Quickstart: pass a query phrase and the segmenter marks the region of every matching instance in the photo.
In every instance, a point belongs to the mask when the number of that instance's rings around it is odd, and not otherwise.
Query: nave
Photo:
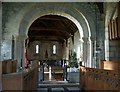
[[[41,75],[40,77],[39,73],[40,74],[37,63],[36,61],[33,61],[29,68],[24,70],[16,71],[16,60],[10,60],[6,61],[3,61],[2,73],[2,87],[3,91],[16,90],[16,91],[18,90],[25,91],[23,90],[34,91],[52,92],[60,91],[61,92],[70,92],[88,90],[108,90],[112,91],[119,90],[120,88],[119,71],[119,67],[120,63],[119,62],[111,61],[101,61],[101,65],[99,69],[97,68],[91,68],[83,66],[80,66],[80,71],[79,80],[81,81],[77,82],[72,82],[68,80],[59,81],[51,74],[49,75],[52,75],[50,79],[51,80],[40,80]],[[72,75],[73,79],[77,77]],[[49,77],[51,76],[46,76]]]
[[[1,19],[0,23],[2,27],[2,30],[0,30],[0,91],[16,90],[25,91],[65,91],[96,90],[103,90],[120,91],[120,54],[119,56],[120,50],[120,1],[115,2],[46,2],[0,2],[0,15]]]

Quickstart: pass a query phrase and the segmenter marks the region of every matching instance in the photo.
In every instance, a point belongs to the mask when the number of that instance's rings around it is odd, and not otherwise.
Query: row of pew
[[[120,82],[118,74],[118,72],[111,70],[98,69],[90,68],[85,67],[81,66],[80,71],[80,83],[82,88],[86,90],[119,90]]]
[[[36,61],[32,61],[31,67],[27,68],[29,69],[20,70],[22,71],[17,71],[17,60],[4,60],[6,61],[2,61],[0,64],[2,64],[2,91],[13,90],[17,90],[15,91],[20,90],[22,91],[27,90],[33,90],[37,89],[38,83],[38,62]]]
[[[113,61],[101,60],[100,65],[100,69],[113,70],[118,71],[119,73],[120,67],[120,62],[118,61]]]
[[[120,91],[120,74],[118,70],[114,70],[113,68],[107,69],[103,69],[90,68],[82,66],[80,66],[80,85],[82,89],[87,90],[116,90]],[[106,68],[105,67],[107,64],[107,63],[108,62],[108,65],[107,67],[110,65],[114,66],[114,64],[111,64],[111,60],[104,63],[106,64],[105,66],[103,65],[102,64],[102,68]],[[113,63],[115,63],[114,61]]]
[[[17,71],[17,60],[16,60],[8,59],[10,60],[5,60],[1,62],[2,64],[2,74],[4,74],[13,73]]]

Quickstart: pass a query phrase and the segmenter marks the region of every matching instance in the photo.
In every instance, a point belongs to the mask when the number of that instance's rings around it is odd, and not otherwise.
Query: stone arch
[[[29,11],[25,14],[23,19],[22,20],[20,24],[19,31],[19,35],[27,36],[27,33],[28,29],[33,22],[34,21],[38,18],[42,16],[50,14],[53,15],[59,15],[67,18],[73,22],[74,23],[75,23],[77,27],[79,27],[78,25],[80,24],[83,30],[83,34],[85,38],[87,38],[91,35],[90,34],[89,35],[90,31],[87,24],[85,20],[85,17],[83,17],[84,15],[75,8],[68,7],[64,6],[46,5],[48,6],[42,5],[44,6],[39,6],[39,7],[30,9],[30,11]],[[61,8],[62,6],[62,10]]]
[[[19,36],[27,38],[25,37],[27,37],[27,33],[30,26],[33,22],[34,21],[38,18],[42,16],[50,14],[53,15],[59,15],[67,18],[73,22],[74,23],[75,23],[79,30],[79,32],[81,36],[81,40],[85,43],[82,44],[84,45],[83,48],[84,55],[83,56],[84,61],[87,61],[88,56],[87,53],[87,49],[85,49],[89,47],[90,53],[88,54],[91,54],[91,47],[87,46],[89,41],[90,35],[91,37],[90,27],[85,16],[80,11],[73,7],[62,5],[59,6],[55,5],[51,5],[47,4],[49,5],[44,5],[38,6],[40,5],[34,6],[36,8],[31,8],[30,11],[29,11],[25,14],[23,19],[22,20],[20,24],[19,31]],[[83,29],[83,31],[82,31],[79,29]],[[23,59],[24,57],[24,52],[23,54]],[[89,60],[91,60],[90,58],[92,57],[89,57]]]

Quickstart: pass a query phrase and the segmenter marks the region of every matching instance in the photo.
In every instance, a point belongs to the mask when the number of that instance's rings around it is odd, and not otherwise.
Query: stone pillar
[[[83,58],[84,66],[87,66],[87,51],[88,47],[87,44],[88,38],[84,38],[86,37],[82,38],[83,40]]]
[[[80,55],[79,64],[80,62],[82,66],[84,62],[83,61],[83,43],[84,43],[82,39],[79,40],[80,42],[79,46],[80,44]]]
[[[91,41],[92,40],[88,39],[87,44],[87,67],[91,67],[91,53],[92,55],[91,50]]]
[[[2,65],[1,61],[2,61],[1,53],[2,41],[2,21],[0,21],[0,91],[2,91]],[[2,20],[2,3],[0,1],[0,20]]]
[[[103,46],[103,41],[100,39],[96,41],[96,68],[99,68],[100,67],[100,63],[101,59],[105,59],[101,57],[101,55],[102,53],[104,57],[103,47],[102,44]]]
[[[19,69],[21,65],[22,66],[24,70],[25,62],[25,38],[26,40],[27,36],[18,36],[16,40],[16,46],[17,44],[16,49],[16,57],[18,61],[18,67]]]
[[[67,40],[66,45],[66,60],[70,59],[69,58],[69,44],[67,39],[66,42]]]
[[[66,45],[67,47],[66,42],[67,41],[64,41],[63,46],[63,59],[66,59],[67,49]]]
[[[2,57],[1,53],[2,41],[2,3],[0,1],[0,61],[2,61],[2,58],[1,55]]]
[[[105,60],[105,48],[104,39],[101,39],[99,45],[98,52],[99,50],[99,57],[98,55],[99,59],[99,69],[101,66],[100,67],[101,63],[101,60]]]
[[[0,57],[0,61],[2,61],[2,58],[1,55],[2,57],[1,53],[2,41],[2,21],[0,21]],[[2,3],[0,1],[0,20],[2,20]]]
[[[0,28],[0,61],[2,61],[2,56],[1,52],[2,44],[2,30]]]
[[[95,38],[91,38],[93,37],[89,38],[91,39],[91,67],[94,68],[95,68],[96,59],[95,56],[96,58],[95,53],[96,49],[95,48]]]

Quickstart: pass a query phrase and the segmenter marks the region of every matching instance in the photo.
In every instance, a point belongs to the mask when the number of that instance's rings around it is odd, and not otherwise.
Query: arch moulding
[[[20,24],[19,31],[19,36],[23,36],[25,37],[29,36],[26,34],[28,34],[28,30],[31,24],[38,18],[45,15],[57,15],[68,18],[70,20],[77,26],[80,34],[81,39],[80,37],[81,41],[82,39],[83,38],[90,38],[91,35],[90,32],[91,34],[90,29],[88,23],[87,24],[84,16],[83,18],[83,14],[77,10],[77,9],[73,7],[68,7],[67,5],[67,7],[64,5],[65,6],[61,5],[63,6],[50,5],[44,6],[46,5],[42,6],[44,5],[39,5],[39,6],[35,8],[35,7],[31,9],[25,14],[23,19],[22,20]],[[84,51],[87,47],[87,43],[85,47],[84,45],[83,52],[85,52],[86,55],[87,53],[88,52]],[[87,55],[82,56],[85,58],[87,58]],[[23,54],[23,59],[24,57],[24,52]],[[85,59],[84,61],[86,61]]]

